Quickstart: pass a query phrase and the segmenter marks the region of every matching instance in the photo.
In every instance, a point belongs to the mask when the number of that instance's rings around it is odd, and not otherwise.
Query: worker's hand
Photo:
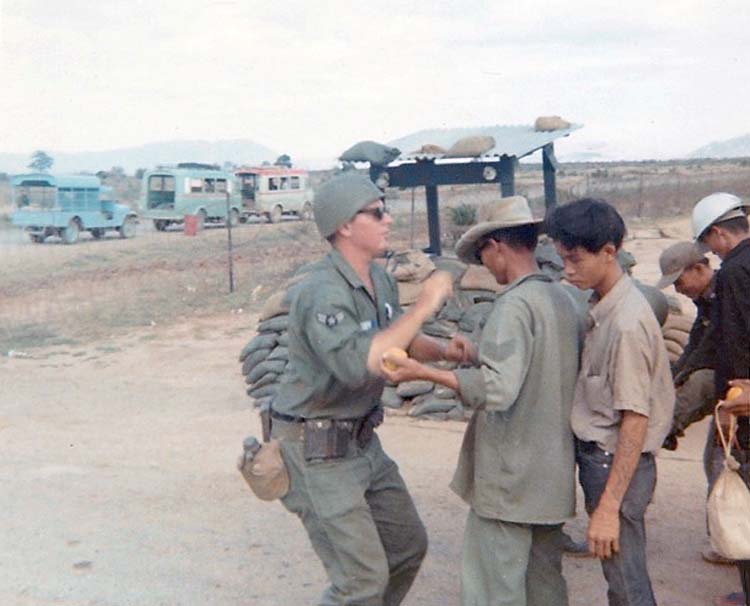
[[[462,364],[476,363],[477,359],[477,353],[476,348],[472,342],[465,336],[460,334],[456,334],[447,345],[444,352],[444,359]]]
[[[728,381],[730,388],[738,388],[742,391],[732,399],[719,401],[722,405],[721,411],[737,416],[746,416],[750,415],[750,379],[736,379]]]
[[[599,504],[590,517],[589,525],[587,533],[587,538],[590,552],[600,559],[608,559],[620,551],[619,538],[620,532],[619,509],[615,504],[607,502],[603,497]]]
[[[422,288],[416,304],[424,306],[430,313],[433,313],[441,308],[446,299],[452,295],[453,289],[453,278],[451,274],[445,271],[435,271],[422,284]]]
[[[413,358],[405,357],[390,357],[386,351],[381,360],[381,371],[383,376],[388,380],[396,384],[408,381],[423,379],[428,368]],[[388,364],[384,364],[387,360]]]

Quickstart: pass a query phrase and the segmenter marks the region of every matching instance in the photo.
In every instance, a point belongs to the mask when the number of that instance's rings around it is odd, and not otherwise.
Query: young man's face
[[[685,269],[674,283],[675,290],[679,293],[684,295],[692,299],[697,299],[706,289],[710,282],[713,272],[709,266],[703,263],[699,263]]]
[[[718,256],[723,260],[727,254],[731,251],[731,247],[728,243],[726,236],[725,230],[712,225],[708,230],[701,238],[700,241],[712,252]]]
[[[362,208],[349,222],[352,239],[360,248],[364,249],[374,257],[380,256],[388,250],[388,237],[392,220],[384,205],[379,199]]]
[[[567,280],[572,284],[582,290],[591,289],[596,289],[606,278],[612,262],[616,256],[616,250],[613,244],[607,244],[597,252],[593,253],[580,246],[570,249],[555,241],[556,250],[564,262],[564,273]]]

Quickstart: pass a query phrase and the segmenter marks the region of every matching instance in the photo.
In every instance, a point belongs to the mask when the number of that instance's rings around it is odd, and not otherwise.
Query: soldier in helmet
[[[715,399],[723,399],[731,380],[750,378],[750,278],[750,230],[747,217],[748,205],[735,195],[727,193],[714,193],[700,200],[693,209],[692,224],[694,238],[722,259],[722,263],[716,277],[716,300],[714,316],[716,331]],[[738,418],[737,442],[732,454],[740,464],[740,474],[750,488],[750,425],[748,416],[740,414]],[[716,603],[722,606],[730,606],[738,604],[750,605],[750,560],[737,561],[743,592],[719,598]]]
[[[415,578],[427,548],[427,535],[396,464],[385,454],[373,429],[382,419],[380,400],[385,380],[379,375],[381,355],[392,346],[402,348],[418,359],[437,360],[452,355],[434,340],[418,333],[423,322],[441,306],[452,290],[451,276],[438,271],[424,282],[420,297],[405,314],[400,309],[396,282],[374,260],[385,253],[391,218],[381,198],[384,194],[366,177],[351,172],[335,177],[317,189],[313,215],[320,234],[331,243],[331,249],[297,288],[289,315],[289,346],[290,364],[271,409],[272,436],[278,438],[290,478],[290,491],[281,499],[285,507],[300,518],[331,582],[321,598],[321,605],[395,606],[401,602]]]

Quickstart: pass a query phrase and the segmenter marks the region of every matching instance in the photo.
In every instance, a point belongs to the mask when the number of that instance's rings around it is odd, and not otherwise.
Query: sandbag
[[[438,145],[434,144],[424,144],[417,150],[416,150],[410,154],[417,155],[421,154],[430,155],[442,155],[446,153],[446,150],[442,147]]]
[[[384,166],[391,162],[401,154],[398,148],[391,147],[372,141],[366,140],[358,143],[346,150],[339,158],[341,161],[354,162],[369,162],[372,164]]]
[[[495,147],[496,143],[494,137],[483,135],[474,135],[461,138],[452,145],[445,153],[445,157],[474,157],[482,155]]]
[[[559,116],[541,116],[536,119],[534,126],[535,131],[540,132],[545,132],[566,129],[570,127],[571,123],[563,119]]]

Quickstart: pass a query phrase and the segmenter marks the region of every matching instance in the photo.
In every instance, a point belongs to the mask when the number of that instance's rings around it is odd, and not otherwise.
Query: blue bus
[[[173,167],[161,167],[144,173],[141,191],[140,207],[142,218],[152,220],[156,229],[162,231],[172,224],[181,223],[186,215],[194,215],[198,217],[198,229],[202,228],[205,223],[229,221],[233,226],[239,223],[242,213],[242,204],[239,185],[233,173],[220,170],[212,165],[193,163],[183,163]]]
[[[136,213],[126,206],[115,202],[110,188],[102,186],[98,176],[53,176],[46,174],[26,174],[12,177],[11,182],[13,203],[16,209],[11,215],[12,224],[24,229],[34,243],[41,243],[49,236],[59,236],[67,245],[77,242],[81,232],[87,231],[96,239],[103,237],[108,230],[117,231],[122,238],[131,238],[135,235],[138,218]]]

